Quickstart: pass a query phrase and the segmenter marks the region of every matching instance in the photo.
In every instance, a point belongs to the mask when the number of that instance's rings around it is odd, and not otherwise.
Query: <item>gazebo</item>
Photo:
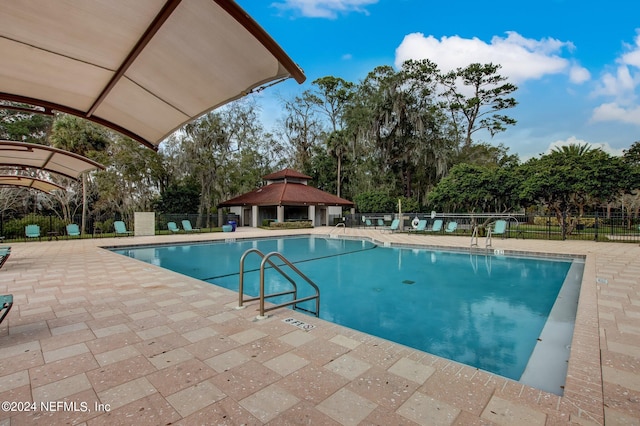
[[[305,220],[310,220],[313,226],[324,225],[331,225],[334,218],[341,217],[343,208],[354,208],[354,203],[350,201],[308,185],[308,181],[312,178],[294,170],[286,168],[262,177],[266,184],[252,191],[220,203],[218,207],[229,207],[230,211],[238,216],[238,225],[256,227],[266,219],[273,219],[279,222]]]

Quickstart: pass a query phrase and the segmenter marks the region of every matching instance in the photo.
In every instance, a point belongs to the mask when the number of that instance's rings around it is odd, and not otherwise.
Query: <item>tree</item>
[[[289,151],[288,158],[288,166],[296,169],[304,173],[310,174],[310,164],[313,148],[321,143],[325,133],[324,127],[315,112],[316,103],[314,95],[310,91],[305,91],[301,96],[297,96],[291,100],[283,100],[283,106],[286,114],[280,123],[277,135],[282,138]]]
[[[492,137],[497,133],[505,131],[507,125],[516,125],[516,120],[498,113],[503,110],[515,107],[517,103],[515,99],[507,96],[517,90],[516,86],[510,83],[506,83],[507,78],[497,74],[501,65],[473,63],[466,67],[457,69],[442,76],[441,81],[445,88],[444,96],[446,100],[445,104],[458,128],[465,135],[463,146],[467,147],[471,146],[473,134],[480,130],[484,129],[488,131]],[[464,96],[466,91],[472,92],[469,96]]]
[[[53,116],[39,113],[31,113],[23,111],[0,107],[0,139],[34,143],[45,144],[53,122]],[[22,104],[10,103],[8,104],[14,106],[21,108],[30,108],[30,106]]]
[[[521,172],[524,177],[520,191],[521,198],[527,200],[531,204],[539,202],[554,212],[558,221],[566,232],[570,233],[577,222],[583,215],[586,207],[609,202],[629,190],[629,172],[619,157],[613,157],[599,149],[588,150],[577,147],[554,150],[550,153],[539,158],[535,158],[522,165]],[[571,215],[577,214],[575,220]]]
[[[52,146],[90,158],[97,158],[99,152],[104,151],[110,141],[108,131],[102,127],[77,117],[65,114],[58,114],[53,124],[49,140]],[[83,235],[86,231],[88,205],[87,205],[88,200],[87,193],[90,182],[88,175],[83,172],[81,189],[82,199],[82,215],[80,228]],[[69,208],[77,193],[69,188],[66,194],[59,196],[59,201],[63,207],[63,219],[69,224],[72,220],[72,209]]]
[[[198,211],[200,196],[200,188],[196,181],[188,180],[182,184],[174,183],[170,184],[161,194],[159,198],[154,203],[154,209],[161,213],[174,214],[193,212]]]
[[[619,200],[624,209],[629,213],[629,216],[638,217],[640,212],[640,141],[635,141],[628,150],[625,150],[622,160],[628,169],[629,173],[629,187],[631,188],[629,192],[620,196]]]
[[[348,134],[344,130],[346,122],[345,113],[347,107],[353,96],[355,85],[340,78],[327,76],[322,78],[317,79],[312,83],[318,88],[311,95],[311,99],[317,106],[319,110],[328,120],[330,124],[330,132],[326,140],[328,151],[337,159],[336,180],[336,193],[339,198],[341,195],[342,173],[342,164],[343,158],[347,151],[349,143]]]
[[[163,144],[164,162],[170,176],[168,180],[173,187],[182,188],[193,185],[191,181],[195,181],[200,190],[200,199],[197,209],[198,213],[197,226],[210,227],[209,219],[211,211],[220,202],[232,196],[253,189],[261,183],[261,177],[281,165],[284,148],[271,134],[265,133],[259,119],[259,110],[252,100],[244,98],[211,112],[188,124]]]
[[[491,190],[492,184],[492,173],[487,167],[462,163],[454,166],[448,175],[442,179],[429,195],[429,203],[433,205],[436,210],[462,211],[469,212],[483,212],[492,198]]]
[[[133,211],[149,211],[160,193],[159,183],[164,172],[163,162],[160,154],[143,146],[129,138],[117,135],[100,154],[98,160],[106,166],[106,170],[96,173],[95,178],[98,189],[99,196],[95,203],[95,210],[109,216],[118,215],[125,221],[132,221]]]
[[[397,208],[397,198],[390,197],[386,192],[378,191],[371,191],[356,195],[354,198],[355,203],[358,211],[364,213],[387,213],[393,211]]]

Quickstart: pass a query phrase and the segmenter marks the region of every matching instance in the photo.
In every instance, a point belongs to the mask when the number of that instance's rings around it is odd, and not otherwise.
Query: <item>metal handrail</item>
[[[243,303],[251,301],[260,300],[260,312],[259,319],[266,318],[264,314],[268,311],[296,304],[300,302],[316,299],[316,307],[315,312],[311,312],[317,317],[319,316],[319,308],[320,298],[318,286],[305,275],[288,260],[284,256],[277,252],[271,252],[266,255],[257,249],[253,248],[244,252],[240,260],[239,289],[239,304],[237,309],[244,308]],[[246,258],[251,253],[257,253],[262,259],[260,267],[260,294],[258,297],[244,298],[243,287],[244,289],[244,262]],[[293,290],[265,295],[264,282],[264,271],[267,264],[272,267],[291,283]],[[315,295],[297,299],[297,283],[277,265],[269,259],[274,256],[277,257],[315,289]],[[265,299],[284,295],[293,294],[293,300],[267,308],[264,305]]]
[[[328,233],[331,234],[340,227],[344,228],[343,229],[343,233],[346,233],[346,226],[344,222],[340,222],[335,225],[334,229],[333,229]]]
[[[478,226],[476,225],[474,225],[471,238],[471,242],[470,247],[478,246]],[[475,243],[474,241],[475,239]]]
[[[319,316],[319,311],[320,295],[318,286],[305,275],[288,260],[283,255],[278,252],[272,252],[265,255],[261,263],[260,270],[260,319],[265,317],[265,312],[277,309],[283,307],[297,304],[299,302],[316,299],[316,309],[314,313],[316,317]],[[273,306],[269,308],[265,308],[264,303],[266,297],[274,297],[276,294],[265,296],[264,291],[264,267],[267,262],[274,264],[268,259],[273,256],[276,256],[315,289],[315,295],[297,299],[297,287],[294,282],[293,284],[296,289],[293,301],[287,302]]]
[[[264,253],[254,247],[245,251],[241,257],[240,261],[239,280],[239,303],[237,309],[244,308],[243,303],[257,300],[261,299],[258,297],[243,298],[244,294],[243,290],[244,288],[244,263],[247,256],[252,253],[256,253],[260,258],[264,259],[265,257]],[[294,290],[289,291],[276,294],[278,295],[294,294],[294,298],[297,294],[297,286],[294,280],[290,277],[283,271],[273,262],[269,261],[270,266],[271,266],[276,270],[294,286]]]

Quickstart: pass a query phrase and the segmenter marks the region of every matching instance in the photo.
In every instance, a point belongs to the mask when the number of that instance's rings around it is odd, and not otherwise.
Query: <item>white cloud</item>
[[[347,54],[342,55],[342,57],[341,58],[346,61],[351,60],[353,58],[352,54],[347,53]]]
[[[621,64],[633,66],[640,69],[640,30],[636,30],[637,32],[635,40],[635,45],[628,45],[626,46],[629,51],[621,56],[619,60]]]
[[[609,98],[609,102],[604,102],[593,110],[591,121],[596,122],[619,122],[640,125],[640,105],[638,105],[638,99],[640,84],[640,30],[637,30],[637,34],[633,45],[625,44],[626,52],[616,60],[617,68],[613,71],[604,73],[599,80],[598,85],[591,95]]]
[[[326,18],[333,19],[337,18],[338,14],[343,14],[351,12],[368,13],[365,6],[377,3],[379,0],[286,0],[273,3],[270,5],[284,11],[292,10],[304,17],[319,18]]]
[[[592,93],[598,96],[613,97],[621,101],[627,101],[635,96],[634,90],[638,85],[638,76],[634,77],[632,74],[632,70],[626,65],[622,65],[617,68],[616,73],[606,73],[601,76],[597,89]]]
[[[606,122],[610,121],[619,122],[637,125],[640,125],[640,105],[624,106],[614,102],[612,103],[604,103],[594,109],[591,119],[592,122]]]
[[[569,73],[569,77],[571,82],[576,84],[580,84],[585,82],[589,80],[591,76],[588,70],[582,67],[574,65],[570,68]]]
[[[501,65],[500,74],[508,77],[512,83],[518,83],[532,79],[539,79],[548,74],[568,73],[573,83],[581,83],[589,79],[590,75],[588,71],[576,64],[572,64],[560,55],[564,49],[573,50],[574,46],[569,42],[564,42],[551,38],[547,38],[539,40],[525,38],[515,32],[507,32],[507,38],[495,36],[487,43],[477,38],[467,39],[457,36],[443,37],[439,40],[432,36],[425,36],[421,33],[408,34],[396,50],[395,66],[400,67],[403,62],[409,59],[428,59],[437,64],[442,71],[448,71],[474,63],[492,63]]]
[[[600,149],[609,154],[613,156],[622,156],[624,153],[624,149],[618,149],[611,147],[609,143],[593,143],[579,139],[578,140],[575,136],[571,136],[565,140],[558,140],[550,144],[546,152],[547,155],[554,149],[562,146],[577,145],[587,145],[591,147],[591,149]]]

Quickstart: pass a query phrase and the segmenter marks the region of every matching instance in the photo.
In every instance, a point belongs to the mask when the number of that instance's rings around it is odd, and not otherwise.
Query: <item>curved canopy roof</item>
[[[48,146],[28,143],[0,140],[0,167],[6,167],[29,168],[56,173],[70,178],[77,179],[85,172],[97,169],[104,169],[104,166],[87,158],[74,153],[55,148]]]
[[[80,116],[106,126],[155,149],[159,143],[181,126],[205,113],[271,82],[291,77],[301,84],[305,79],[303,72],[262,28],[234,2],[230,0],[23,0],[0,2],[0,52],[2,59],[0,70],[0,100],[30,104],[46,112],[55,110]]]
[[[42,180],[37,178],[24,176],[14,175],[0,175],[0,186],[24,187],[38,190],[49,193],[55,190],[66,190],[63,187],[48,181]]]

